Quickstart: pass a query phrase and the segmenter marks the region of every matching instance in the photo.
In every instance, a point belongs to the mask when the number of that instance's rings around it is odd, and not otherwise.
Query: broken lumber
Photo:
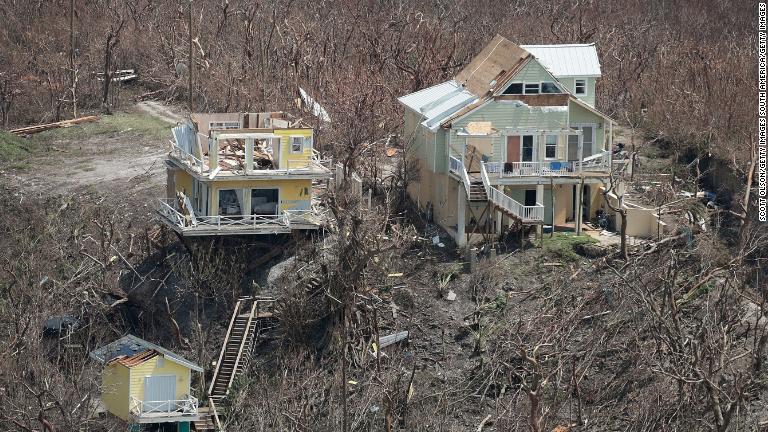
[[[57,122],[26,127],[9,130],[9,133],[19,136],[29,135],[60,127],[69,127],[77,124],[99,120],[99,116],[87,116],[74,119]]]
[[[409,335],[409,331],[402,331],[396,333],[384,336],[379,338],[379,345],[380,349],[382,349],[393,344],[401,341],[407,339]]]

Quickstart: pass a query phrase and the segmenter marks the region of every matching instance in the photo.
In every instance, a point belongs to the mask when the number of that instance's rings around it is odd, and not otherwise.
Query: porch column
[[[578,145],[578,154],[579,168],[579,172],[581,172],[583,168],[583,134],[579,134]]]
[[[456,242],[458,246],[464,246],[466,243],[465,229],[466,223],[465,219],[466,213],[466,200],[465,191],[463,185],[459,184],[457,191],[458,195],[457,200],[457,231]]]
[[[501,211],[497,209],[495,210],[496,214],[496,227],[495,225],[496,234],[500,234],[503,232],[503,228],[502,224],[503,220],[503,215]]]
[[[536,204],[543,204],[544,198],[543,200],[544,186],[543,184],[537,184],[536,189]],[[537,224],[537,233],[539,236],[543,238],[543,220],[541,224]]]

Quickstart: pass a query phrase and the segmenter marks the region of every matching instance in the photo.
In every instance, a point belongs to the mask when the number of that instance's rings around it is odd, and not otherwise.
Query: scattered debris
[[[330,123],[331,119],[324,107],[311,97],[303,88],[299,87],[301,98],[304,104],[311,109],[313,115],[317,117],[322,121]]]
[[[452,290],[449,290],[448,294],[446,295],[445,300],[451,301],[455,301],[457,297],[456,293]]]
[[[134,69],[127,69],[125,70],[118,70],[112,73],[111,82],[129,82],[139,78]],[[97,73],[97,80],[104,81],[104,72],[100,73]]]
[[[386,347],[399,342],[407,339],[409,335],[409,331],[402,331],[396,333],[384,336],[379,338],[379,342],[378,346],[382,349]]]
[[[60,127],[68,127],[82,123],[100,120],[98,116],[86,116],[79,118],[52,123],[25,127],[10,130],[9,133],[19,136],[29,135]]]
[[[387,275],[389,276],[387,277],[402,277],[403,275],[403,273],[392,273]]]

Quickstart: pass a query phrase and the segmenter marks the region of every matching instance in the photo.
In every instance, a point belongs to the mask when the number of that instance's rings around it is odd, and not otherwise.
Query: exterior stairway
[[[473,178],[470,183],[469,190],[468,200],[472,202],[484,202],[488,200],[488,196],[484,185],[482,180]]]
[[[274,299],[268,298],[242,298],[236,304],[220,354],[211,384],[208,391],[209,406],[199,408],[200,420],[194,423],[196,431],[209,431],[220,430],[216,405],[226,397],[233,382],[248,366],[252,351],[255,346],[260,333],[273,327],[275,319],[272,310]]]

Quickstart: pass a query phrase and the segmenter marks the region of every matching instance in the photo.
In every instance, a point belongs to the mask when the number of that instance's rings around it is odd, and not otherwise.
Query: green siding
[[[459,150],[463,147],[464,137],[456,135],[456,130],[463,128],[471,121],[492,122],[493,127],[501,131],[505,128],[516,128],[545,129],[549,130],[566,128],[568,124],[568,113],[564,111],[553,111],[539,107],[530,107],[507,101],[492,101],[454,123],[451,133],[451,144],[454,149]],[[490,161],[499,161],[504,153],[504,136],[493,137],[493,153]]]
[[[439,129],[434,133],[419,123],[423,120],[418,114],[406,109],[404,117],[403,140],[407,143],[411,140],[410,149],[410,153],[416,157],[424,161],[429,170],[439,173],[447,172],[448,166],[448,151],[446,147],[446,134],[445,130]]]
[[[511,81],[512,82],[527,82],[531,83],[542,82],[552,82],[556,81],[554,77],[535,59],[532,59],[527,62],[523,68],[515,74]]]
[[[596,82],[596,78],[592,77],[563,77],[558,80],[573,94],[581,100],[589,104],[594,107],[596,98],[595,88]],[[575,95],[575,79],[581,79],[586,79],[587,83],[587,93],[584,95]]]
[[[595,124],[595,139],[596,149],[606,149],[607,144],[605,140],[605,131],[608,126],[608,122],[600,116],[572,102],[569,103],[570,117],[570,125],[590,123]]]

